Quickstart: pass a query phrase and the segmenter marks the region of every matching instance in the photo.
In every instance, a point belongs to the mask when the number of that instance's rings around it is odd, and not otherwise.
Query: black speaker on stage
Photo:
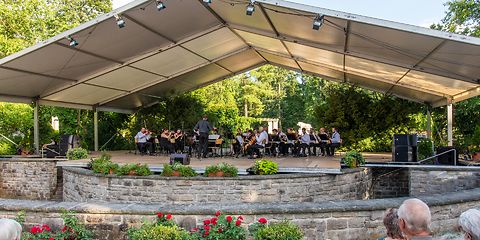
[[[410,135],[406,134],[394,134],[394,137],[393,142],[395,146],[406,146],[410,145],[409,142]]]
[[[395,146],[394,153],[394,161],[397,162],[409,162],[411,159],[411,153],[410,148],[411,147],[403,145],[405,146]]]
[[[417,160],[417,144],[418,138],[416,134],[394,134],[393,139],[393,150],[392,157],[394,162],[416,162]]]
[[[438,163],[442,165],[454,165],[454,161],[455,153],[454,151],[451,151],[449,152],[437,157]],[[453,147],[438,147],[436,153],[437,154],[439,154],[455,148]],[[456,159],[458,159],[458,154],[459,152],[457,148],[456,155]]]
[[[188,154],[177,154],[175,153],[170,155],[170,163],[171,165],[175,163],[179,163],[183,165],[189,165],[190,163],[190,158]]]

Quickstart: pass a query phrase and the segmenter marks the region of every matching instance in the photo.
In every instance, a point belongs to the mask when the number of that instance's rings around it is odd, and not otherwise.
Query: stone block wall
[[[0,198],[26,199],[39,200],[48,200],[54,198],[57,187],[57,172],[56,161],[52,160],[32,159],[18,160],[20,159],[2,159],[0,162]]]
[[[27,227],[45,222],[57,229],[63,224],[60,215],[61,209],[69,209],[75,211],[82,222],[95,231],[95,239],[104,240],[113,240],[124,239],[128,227],[136,226],[146,219],[154,220],[154,212],[159,211],[172,214],[175,221],[188,229],[201,224],[203,220],[213,215],[217,209],[228,214],[244,216],[245,222],[249,224],[255,222],[261,217],[265,217],[270,221],[280,221],[287,218],[301,227],[305,234],[305,239],[340,239],[344,240],[355,239],[376,239],[386,235],[382,220],[385,209],[393,207],[398,208],[405,198],[391,198],[389,199],[333,201],[297,204],[285,203],[272,204],[250,203],[228,204],[168,205],[160,204],[156,205],[146,204],[115,204],[60,202],[14,200],[0,200],[0,218],[4,217],[13,218],[18,211],[25,210],[27,215],[25,225]],[[432,231],[436,233],[453,230],[461,213],[471,208],[478,208],[480,204],[480,189],[473,189],[447,195],[441,194],[421,197],[430,207],[432,215]]]
[[[477,169],[466,169],[462,170],[442,169],[429,170],[425,169],[410,169],[410,196],[416,196],[440,193],[447,193],[476,188],[480,187],[480,171]]]
[[[372,173],[372,184],[373,184],[371,192],[372,198],[377,199],[383,198],[387,198],[404,197],[409,196],[409,185],[410,179],[409,170],[405,168],[397,168],[377,167],[371,169]]]
[[[254,202],[263,203],[282,203],[317,202],[329,200],[354,199],[365,199],[371,182],[371,175],[368,169],[345,170],[343,174],[336,175],[326,174],[297,174],[262,176],[245,176],[234,178],[209,178],[205,177],[185,178],[173,178],[157,176],[138,177],[126,176],[119,177],[111,175],[107,176],[94,174],[90,170],[75,168],[64,168],[63,177],[63,197],[65,201],[127,203],[153,203],[176,204],[215,203],[233,204]]]

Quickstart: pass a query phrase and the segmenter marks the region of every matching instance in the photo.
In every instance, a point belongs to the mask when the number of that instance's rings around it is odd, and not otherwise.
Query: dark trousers
[[[332,144],[328,144],[326,150],[327,148],[327,155],[330,156],[334,156],[335,152],[335,148],[338,148],[340,145],[340,143],[330,143]]]
[[[309,148],[309,153],[313,152],[313,156],[314,154],[316,157],[317,153],[317,147],[320,147],[320,144],[316,143],[310,143]]]
[[[138,150],[139,150],[141,154],[145,154],[147,153],[147,149],[151,154],[152,152],[152,143],[150,142],[147,142],[143,143],[137,143]]]
[[[238,156],[241,152],[241,148],[242,148],[241,144],[237,141],[236,143],[232,144],[233,146],[233,150],[235,155]]]
[[[253,154],[256,153],[258,157],[260,154],[260,149],[264,148],[264,146],[257,144],[255,144],[251,146],[248,149],[249,154],[252,158],[253,156]]]
[[[309,144],[305,143],[301,143],[299,146],[301,150],[301,155],[306,155],[306,149],[308,149],[308,154],[311,155],[310,146]]]
[[[200,154],[204,157],[206,157],[208,153],[208,133],[202,133],[201,131],[199,138],[199,156]]]
[[[279,150],[282,155],[288,155],[288,151],[289,145],[287,143],[283,142],[282,141],[279,145]]]

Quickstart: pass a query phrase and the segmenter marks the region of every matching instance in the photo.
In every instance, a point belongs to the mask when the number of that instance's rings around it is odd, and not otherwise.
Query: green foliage
[[[122,166],[118,169],[116,173],[118,176],[127,175],[143,176],[147,176],[152,174],[147,164],[137,164],[131,163],[133,164],[126,164]]]
[[[348,151],[350,152],[346,152],[344,156],[342,158],[342,162],[346,165],[351,168],[355,168],[357,167],[365,164],[365,160],[363,156],[360,152],[354,151]]]
[[[184,177],[192,177],[197,176],[197,174],[190,166],[186,166],[179,163],[174,163],[173,165],[165,164],[163,166],[163,171],[161,175],[164,176],[170,177],[175,175],[176,172],[179,173],[179,176]]]
[[[253,171],[258,175],[272,175],[277,173],[278,171],[278,164],[275,162],[269,160],[261,159],[263,160],[258,160],[256,161],[254,166],[253,167]]]
[[[417,143],[418,159],[418,160],[422,160],[429,157],[434,155],[433,144],[433,143],[431,140],[427,139],[422,139]]]
[[[220,163],[217,165],[211,165],[206,167],[204,175],[207,176],[214,175],[219,172],[223,172],[223,176],[228,177],[236,177],[238,174],[238,169],[234,166],[230,164],[226,163]]]
[[[203,225],[197,228],[192,229],[191,239],[200,240],[245,240],[247,233],[245,229],[241,226],[243,223],[243,217],[239,216],[237,217],[229,215],[225,215],[218,213],[212,218],[208,218],[204,220]]]
[[[448,10],[446,16],[443,18],[442,23],[430,26],[435,29],[458,33],[460,34],[474,36],[480,36],[480,2],[477,0],[453,0],[446,3]]]
[[[254,231],[251,231],[254,240],[299,240],[303,239],[303,233],[301,229],[296,225],[286,220],[278,223],[273,223],[266,225],[267,224],[256,223],[255,226],[257,228],[250,228]]]
[[[128,233],[129,240],[184,240],[189,239],[189,233],[177,226],[171,226],[157,225],[159,224],[144,222],[140,228],[129,228]]]
[[[13,144],[9,142],[0,140],[0,155],[12,155],[16,154],[16,150]]]
[[[80,147],[78,148],[72,148],[68,150],[66,155],[69,160],[73,160],[86,159],[88,156],[88,152],[87,150]]]
[[[99,158],[95,159],[91,159],[90,163],[89,164],[89,168],[95,173],[99,173],[107,175],[109,174],[118,172],[119,168],[120,168],[118,164],[114,163],[110,160],[111,156],[108,154],[104,152]]]
[[[16,221],[21,224],[23,224],[25,221],[26,216],[26,212],[24,210],[20,210],[22,211],[19,211],[14,219]]]

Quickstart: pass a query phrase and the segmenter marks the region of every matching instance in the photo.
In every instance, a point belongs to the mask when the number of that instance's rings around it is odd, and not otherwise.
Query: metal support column
[[[447,106],[447,132],[448,146],[453,146],[453,107],[452,103],[449,103]]]
[[[39,118],[38,114],[39,102],[38,100],[35,100],[34,113],[34,117],[33,122],[34,120],[34,127],[33,125],[34,131],[33,133],[34,137],[34,144],[35,152],[36,154],[40,154],[39,131]]]
[[[426,121],[427,120],[426,124],[427,136],[428,139],[432,139],[432,118],[430,108],[429,106],[427,109],[427,117]]]
[[[98,151],[98,145],[99,147],[98,140],[98,112],[96,106],[94,109],[94,151]]]

